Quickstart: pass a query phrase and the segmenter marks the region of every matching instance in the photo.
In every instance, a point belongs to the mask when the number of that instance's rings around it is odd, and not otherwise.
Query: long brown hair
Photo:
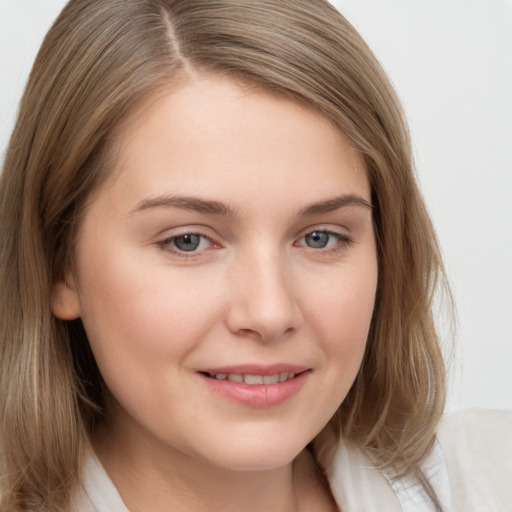
[[[88,437],[108,406],[105,390],[80,321],[65,323],[52,316],[51,308],[52,285],[73,264],[73,246],[85,202],[106,178],[115,154],[112,141],[114,131],[132,110],[153,91],[191,73],[215,73],[242,80],[271,93],[282,94],[314,109],[334,123],[365,158],[375,207],[374,218],[379,257],[379,280],[375,310],[364,360],[355,383],[333,419],[312,444],[319,463],[326,466],[341,436],[364,451],[383,470],[395,475],[414,472],[436,501],[419,465],[430,449],[445,400],[445,370],[432,315],[432,302],[442,264],[434,232],[415,180],[407,128],[398,100],[378,62],[353,27],[325,0],[71,0],[46,36],[35,63],[20,108],[19,116],[6,154],[0,189],[0,287],[3,295],[0,307],[0,415],[0,445],[3,493],[1,507],[4,512],[31,509],[66,510],[78,483]]]

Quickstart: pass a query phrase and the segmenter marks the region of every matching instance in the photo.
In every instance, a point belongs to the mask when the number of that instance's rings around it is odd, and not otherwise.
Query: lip
[[[278,373],[294,373],[298,374],[310,369],[306,366],[282,363],[277,363],[279,364],[265,365],[246,364],[207,368],[202,368],[197,371],[202,373],[219,374],[223,373],[226,374],[249,374],[265,376],[272,375]]]
[[[268,408],[280,405],[298,394],[304,385],[311,372],[309,367],[290,364],[276,364],[267,366],[243,365],[228,366],[200,369],[197,374],[210,390],[226,398],[252,408]],[[284,382],[273,384],[258,384],[254,385],[226,380],[218,380],[207,375],[210,374],[246,374],[263,376],[285,373],[296,373],[295,377]]]

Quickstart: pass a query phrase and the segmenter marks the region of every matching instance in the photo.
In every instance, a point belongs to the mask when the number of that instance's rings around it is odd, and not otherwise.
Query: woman
[[[467,485],[454,486],[478,457],[460,469],[448,463],[456,454],[452,423],[438,429],[444,405],[445,372],[430,308],[442,266],[433,230],[413,177],[406,126],[394,93],[374,57],[354,29],[324,1],[71,0],[48,33],[34,67],[5,160],[1,186],[2,272],[2,380],[3,510],[187,510],[444,510],[466,506]],[[507,476],[499,462],[479,479],[501,505]],[[511,421],[500,417],[499,433]]]

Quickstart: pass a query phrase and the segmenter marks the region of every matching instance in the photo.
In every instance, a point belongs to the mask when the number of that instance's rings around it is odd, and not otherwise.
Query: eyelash
[[[169,252],[179,257],[186,259],[197,257],[203,252],[213,246],[220,247],[220,245],[215,243],[211,238],[201,233],[191,231],[169,237],[163,240],[156,242],[156,244],[161,250]],[[294,246],[305,247],[314,252],[325,256],[338,253],[346,249],[353,244],[353,240],[346,235],[330,230],[320,228],[311,230],[302,235],[294,244]],[[183,251],[176,247],[175,243],[179,238],[198,236],[202,240],[207,240],[210,246],[202,250]],[[311,236],[315,234],[322,235],[327,235],[337,240],[332,246],[314,248],[298,242],[309,236]]]
[[[202,241],[207,240],[211,246],[219,246],[211,238],[201,233],[190,231],[192,232],[186,232],[182,234],[172,236],[165,239],[157,242],[156,244],[161,250],[169,252],[172,254],[185,259],[190,259],[196,257],[205,250],[201,251],[193,250],[195,251],[187,251],[181,250],[175,246],[175,241],[181,238],[189,236],[195,236],[199,237]]]
[[[333,255],[346,249],[353,243],[353,240],[347,235],[326,229],[320,229],[312,229],[299,238],[300,241],[313,234],[322,235],[327,235],[336,240],[333,245],[319,248],[316,248],[301,244],[297,242],[293,245],[303,246],[323,256]]]

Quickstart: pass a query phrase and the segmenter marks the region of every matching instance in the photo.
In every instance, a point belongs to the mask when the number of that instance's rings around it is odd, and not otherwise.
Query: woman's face
[[[94,195],[85,213],[76,250],[76,274],[56,286],[52,309],[62,319],[81,317],[102,376],[116,401],[112,413],[113,442],[137,445],[159,456],[193,457],[229,469],[262,469],[282,466],[290,462],[330,420],[354,381],[363,356],[374,303],[377,280],[376,251],[370,204],[370,188],[362,158],[323,117],[290,101],[243,87],[224,78],[197,78],[178,89],[153,97],[144,110],[129,120],[120,135],[120,155],[110,180]]]

